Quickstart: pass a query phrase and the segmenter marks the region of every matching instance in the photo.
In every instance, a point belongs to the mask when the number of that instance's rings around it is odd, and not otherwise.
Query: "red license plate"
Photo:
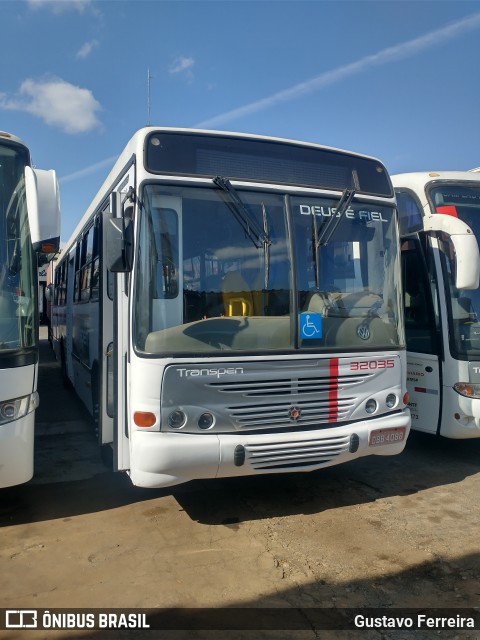
[[[370,435],[369,442],[369,446],[380,446],[394,444],[404,441],[406,433],[406,427],[401,427],[397,428],[392,428],[380,429],[372,431]]]

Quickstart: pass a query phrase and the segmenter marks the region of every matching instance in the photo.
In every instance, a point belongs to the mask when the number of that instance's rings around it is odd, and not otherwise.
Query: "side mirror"
[[[25,170],[25,184],[28,215],[32,244],[35,251],[50,254],[58,252],[60,245],[60,213],[59,190],[55,171],[35,169],[27,166]]]
[[[479,287],[480,273],[480,254],[477,240],[471,228],[465,223],[457,218],[447,215],[438,213],[424,217],[424,230],[443,232],[449,236],[454,248],[456,268],[455,271],[456,278],[455,285],[457,289],[476,289]]]
[[[131,208],[121,203],[121,193],[116,192],[111,194],[110,205],[110,211],[104,213],[102,223],[104,238],[104,246],[106,265],[108,270],[114,273],[127,273],[131,271],[133,264],[133,217],[126,212],[131,212]],[[120,210],[121,216],[116,215]]]
[[[462,289],[469,290],[478,288],[480,277],[479,252],[478,243],[476,238],[472,233],[472,236],[452,235],[451,240],[454,247],[456,259],[456,280],[455,285],[457,289]]]

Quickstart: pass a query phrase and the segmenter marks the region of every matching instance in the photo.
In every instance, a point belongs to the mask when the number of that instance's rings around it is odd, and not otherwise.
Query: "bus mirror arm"
[[[448,235],[454,247],[456,268],[455,270],[456,276],[455,285],[457,289],[464,289],[468,290],[478,288],[480,277],[480,257],[477,239],[475,235],[469,226],[458,218],[443,214],[432,214],[424,217],[424,231],[429,232],[442,232]]]

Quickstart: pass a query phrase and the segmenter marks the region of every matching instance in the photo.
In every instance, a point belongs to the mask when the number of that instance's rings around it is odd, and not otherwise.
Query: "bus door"
[[[102,360],[100,370],[100,390],[101,394],[99,440],[101,444],[110,444],[113,449],[113,470],[127,470],[129,466],[129,438],[127,413],[128,407],[128,288],[131,275],[122,273],[111,273],[106,267],[105,261],[102,260],[102,277],[103,285],[101,295],[101,348]],[[110,212],[114,201],[118,203],[125,198],[124,194],[134,183],[134,172],[133,167],[128,174],[121,182],[121,199],[114,192],[111,197]],[[102,232],[104,246],[103,255],[105,255],[105,236]],[[102,225],[106,221],[102,216]],[[121,215],[119,210],[116,216]]]
[[[411,411],[412,429],[436,434],[439,423],[442,398],[442,390],[440,385],[439,356],[417,353],[407,351],[407,388],[409,395],[409,407]]]
[[[441,363],[440,342],[437,334],[434,307],[428,281],[426,264],[420,243],[415,239],[407,239],[402,244],[402,265],[407,353],[407,386],[413,429],[436,434],[441,416],[442,391],[441,380]]]
[[[113,444],[113,427],[115,412],[114,402],[113,369],[114,292],[115,288],[115,274],[108,271],[105,261],[101,259],[100,313],[99,359],[100,359],[98,392],[100,396],[98,405],[99,419],[99,441],[101,445]],[[103,246],[102,256],[105,255],[105,246]],[[104,244],[104,236],[102,232],[101,236]],[[105,212],[110,211],[108,206]],[[103,218],[100,224],[103,224]]]

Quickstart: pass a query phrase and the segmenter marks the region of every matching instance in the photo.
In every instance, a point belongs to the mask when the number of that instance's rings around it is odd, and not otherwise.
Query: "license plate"
[[[406,432],[406,427],[400,427],[398,428],[392,428],[380,429],[372,431],[370,435],[369,442],[369,446],[380,446],[384,445],[395,444],[404,441]]]

